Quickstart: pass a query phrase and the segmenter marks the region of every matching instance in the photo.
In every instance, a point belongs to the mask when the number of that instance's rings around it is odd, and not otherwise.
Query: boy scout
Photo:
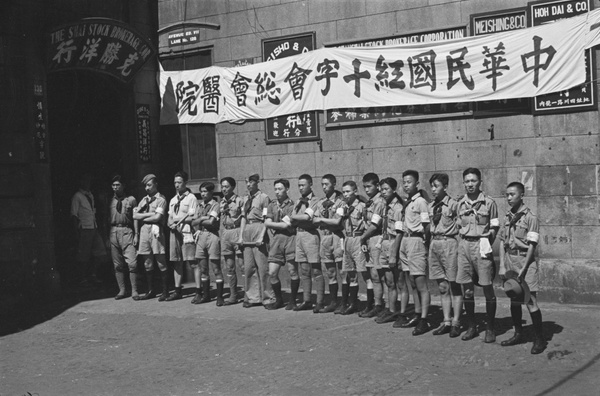
[[[331,301],[328,306],[320,310],[320,313],[327,313],[334,312],[337,308],[338,281],[337,280],[338,267],[341,269],[343,255],[343,241],[342,218],[337,211],[343,204],[343,196],[341,192],[335,190],[336,182],[335,176],[331,174],[326,174],[321,178],[321,183],[325,197],[319,200],[313,223],[319,227],[320,241],[320,256],[322,264],[325,266],[329,282],[329,289]]]
[[[136,238],[136,234],[133,225],[133,210],[137,205],[136,199],[132,196],[127,196],[124,190],[125,186],[120,175],[115,175],[112,179],[112,188],[114,195],[110,204],[109,220],[110,224],[110,233],[109,237],[111,249],[111,254],[114,267],[115,275],[119,289],[119,293],[115,297],[116,300],[122,299],[126,297],[126,272],[128,266],[129,272],[129,276],[131,284],[132,298],[137,301],[139,298],[137,287],[137,255],[134,242]]]
[[[411,286],[417,289],[421,308],[421,315],[412,334],[416,336],[426,333],[431,328],[427,318],[430,301],[430,295],[427,283],[427,245],[429,241],[429,225],[428,204],[418,188],[419,184],[419,173],[414,170],[407,170],[402,173],[403,181],[403,189],[407,196],[402,227],[404,234],[401,243],[399,254],[403,271],[408,271]]]
[[[538,265],[535,255],[535,250],[539,240],[539,229],[537,217],[523,202],[524,191],[524,184],[514,181],[507,186],[506,195],[510,209],[507,213],[499,234],[500,242],[500,276],[504,278],[507,271],[516,271],[520,282],[525,281],[529,288],[531,296],[529,301],[524,301],[532,319],[534,331],[534,343],[530,354],[538,354],[544,351],[547,345],[543,335],[542,322],[542,315],[537,303],[538,280]],[[522,343],[524,339],[522,332],[522,311],[520,302],[511,301],[511,315],[515,332],[512,338],[501,342],[501,346],[510,346]]]
[[[220,264],[221,251],[219,237],[219,203],[214,199],[213,194],[215,186],[212,182],[205,182],[200,185],[200,192],[201,198],[198,202],[198,209],[192,223],[195,229],[194,238],[196,242],[196,258],[199,262],[199,267],[194,268],[194,274],[197,290],[195,298],[192,301],[193,304],[200,304],[210,302],[210,275],[209,260],[213,269],[217,292],[216,301],[216,305],[220,307],[224,305],[223,293],[224,281]],[[203,294],[201,298],[199,291],[200,281],[201,279]]]
[[[367,305],[359,314],[360,317],[367,318],[372,318],[384,312],[383,301],[383,288],[378,270],[382,268],[379,261],[380,251],[380,238],[382,231],[382,221],[385,211],[386,203],[379,191],[379,177],[373,173],[367,173],[362,180],[364,189],[369,199],[365,206],[366,209],[364,213],[367,228],[361,238],[362,251],[369,257],[366,261],[367,271],[362,272],[363,278],[367,286]]]
[[[466,341],[475,338],[478,334],[474,316],[474,276],[477,276],[484,293],[486,301],[487,327],[484,342],[489,343],[495,342],[496,336],[494,330],[496,307],[496,299],[492,283],[495,271],[491,246],[494,242],[499,225],[497,206],[494,200],[480,190],[481,182],[481,171],[476,168],[468,168],[463,173],[463,183],[467,194],[459,202],[458,211],[460,240],[458,247],[458,260],[457,283],[462,284],[465,313],[468,323],[468,329],[461,339]]]
[[[429,180],[434,201],[429,204],[429,211],[431,238],[429,254],[429,279],[437,281],[441,299],[444,321],[432,334],[437,335],[448,334],[452,338],[460,336],[460,324],[459,320],[462,307],[462,293],[460,285],[456,281],[457,268],[458,228],[457,222],[458,210],[458,203],[447,194],[449,179],[448,175],[444,173],[436,173]],[[452,309],[454,314],[452,319],[450,315]]]
[[[182,273],[184,262],[188,263],[192,267],[196,266],[195,253],[196,246],[193,237],[193,231],[191,227],[191,223],[196,214],[197,206],[197,200],[187,187],[188,175],[184,172],[179,172],[174,175],[174,186],[177,194],[172,198],[169,204],[169,214],[167,224],[170,229],[170,261],[174,263],[174,272],[175,292],[166,299],[168,301],[178,300],[182,298]],[[165,290],[165,294],[169,294]],[[158,301],[162,301],[160,297]]]
[[[303,302],[298,306],[294,308],[294,311],[308,310],[313,308],[311,300],[312,278],[314,278],[317,291],[317,303],[312,312],[319,313],[324,307],[323,303],[324,297],[324,281],[321,268],[319,251],[320,243],[318,230],[313,223],[314,215],[318,209],[317,204],[319,200],[314,194],[312,190],[312,176],[303,173],[298,180],[298,188],[301,196],[295,204],[294,210],[291,217],[292,225],[297,228],[296,241],[295,258],[300,268],[303,293]]]
[[[267,305],[273,302],[270,295],[270,283],[268,279],[268,268],[266,243],[268,242],[264,220],[270,200],[268,196],[258,189],[260,178],[259,174],[253,174],[247,178],[246,182],[248,193],[244,198],[243,205],[243,210],[238,244],[243,246],[245,282],[245,293],[243,307],[248,308],[260,304]]]
[[[358,272],[363,273],[367,271],[365,258],[362,248],[361,239],[366,227],[364,219],[365,205],[357,196],[357,186],[354,181],[350,180],[343,183],[342,190],[344,198],[344,204],[342,208],[338,209],[338,213],[343,216],[344,242],[344,251],[342,267],[342,297],[340,305],[334,312],[336,314],[349,315],[358,311]]]
[[[396,317],[396,302],[398,297],[397,282],[399,272],[398,269],[398,259],[399,249],[402,238],[402,218],[403,200],[396,194],[397,182],[394,178],[386,178],[380,181],[380,189],[382,197],[386,200],[386,205],[382,227],[380,263],[379,277],[385,280],[388,290],[388,296],[389,306],[382,315],[376,318],[376,323],[388,323],[394,321]]]
[[[148,174],[142,180],[147,196],[143,198],[133,212],[134,228],[138,230],[139,242],[138,255],[143,255],[148,287],[148,292],[140,299],[144,300],[152,298],[156,296],[153,286],[153,277],[154,259],[157,262],[161,275],[163,287],[163,293],[160,297],[161,301],[165,300],[168,294],[167,285],[167,268],[165,254],[165,239],[163,230],[164,218],[167,208],[167,202],[164,196],[158,192],[158,183],[154,174]]]
[[[296,261],[295,263],[295,235],[296,231],[291,224],[291,217],[293,212],[294,204],[288,196],[288,192],[290,185],[289,181],[285,179],[279,179],[274,182],[274,187],[276,199],[269,203],[265,223],[266,227],[272,231],[270,242],[268,261],[269,265],[269,280],[275,296],[275,301],[267,306],[267,309],[274,310],[284,306],[279,275],[280,266],[286,265],[290,274],[291,282],[291,298],[285,310],[292,310],[296,305],[296,299],[299,286],[299,280]]]
[[[242,251],[238,243],[243,204],[243,199],[233,192],[237,184],[232,177],[225,177],[220,180],[223,197],[220,201],[220,217],[221,221],[220,228],[221,254],[224,258],[230,292],[229,298],[225,301],[225,305],[237,304],[237,284],[236,257],[239,262],[242,262]]]

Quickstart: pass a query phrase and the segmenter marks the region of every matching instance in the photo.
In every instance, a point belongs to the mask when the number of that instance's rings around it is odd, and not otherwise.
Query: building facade
[[[521,181],[526,187],[526,202],[540,217],[541,241],[539,247],[543,299],[566,302],[600,303],[600,266],[598,240],[600,236],[598,192],[600,142],[594,55],[590,51],[589,83],[578,89],[542,98],[476,103],[458,103],[446,106],[411,106],[387,109],[344,109],[317,113],[311,125],[321,136],[284,140],[269,121],[248,121],[236,124],[161,126],[161,134],[180,141],[182,166],[192,174],[193,186],[203,181],[232,176],[238,181],[238,193],[244,194],[244,178],[253,172],[262,175],[262,189],[270,194],[273,181],[283,177],[293,181],[304,172],[316,178],[327,173],[336,174],[340,183],[347,180],[359,181],[367,171],[400,179],[403,170],[415,169],[421,172],[421,186],[429,191],[427,180],[434,172],[446,172],[451,176],[450,195],[457,196],[463,194],[462,171],[467,167],[480,167],[483,172],[483,190],[498,201],[500,213],[506,213],[505,186],[511,181]],[[518,29],[550,22],[595,8],[599,1],[550,1],[529,3],[525,0],[496,1],[480,0],[414,0],[410,1],[364,0],[314,0],[296,1],[274,0],[207,0],[203,1],[159,0],[159,57],[165,70],[186,70],[214,65],[232,67],[290,55],[285,53],[296,42],[314,49],[323,47],[430,41]]]

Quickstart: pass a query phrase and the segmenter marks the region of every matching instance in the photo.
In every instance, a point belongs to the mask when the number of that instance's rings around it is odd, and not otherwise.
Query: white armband
[[[396,231],[403,231],[403,225],[402,221],[397,221],[394,223],[394,227]]]
[[[314,212],[311,208],[307,208],[305,211],[305,214],[307,214],[311,220],[314,216]]]
[[[531,231],[530,230],[527,234],[527,240],[531,242],[538,243],[539,241],[539,233]]]
[[[262,215],[264,217],[268,216],[267,215],[267,208],[263,208]]]
[[[371,222],[375,225],[379,225],[379,224],[381,221],[381,217],[379,215],[375,214],[373,214],[371,218]]]
[[[218,220],[219,218],[219,216],[217,212],[215,211],[211,211],[209,214],[209,216],[211,216]]]
[[[291,225],[291,218],[290,220],[289,216],[286,215],[282,220],[282,221],[288,225]]]
[[[495,218],[490,220],[490,227],[498,227],[500,226],[499,219]]]
[[[158,207],[157,209],[156,207],[155,213],[160,214],[164,214],[164,209],[160,207]]]
[[[421,212],[420,214],[420,218],[422,223],[429,223],[430,221],[429,215],[428,212]]]
[[[336,214],[340,216],[344,216],[344,209],[341,207],[340,207],[336,210]]]

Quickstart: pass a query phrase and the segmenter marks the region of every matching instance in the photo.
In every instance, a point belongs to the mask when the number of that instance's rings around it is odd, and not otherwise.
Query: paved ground
[[[189,395],[193,394],[224,395],[479,395],[484,394],[521,395],[596,395],[600,386],[600,311],[596,306],[543,304],[544,326],[549,345],[542,355],[529,354],[531,343],[509,348],[499,346],[501,341],[511,336],[508,300],[499,299],[498,342],[484,345],[481,338],[467,342],[429,333],[415,338],[408,330],[392,328],[390,324],[381,325],[367,319],[309,312],[268,311],[260,307],[245,309],[240,305],[217,308],[214,303],[198,306],[190,304],[190,297],[174,302],[115,300],[106,295],[86,295],[84,300],[71,297],[24,312],[18,316],[0,318],[0,395]],[[439,300],[434,300],[434,318],[439,317]],[[483,300],[478,297],[477,313],[484,312]],[[525,312],[527,331],[530,320]]]

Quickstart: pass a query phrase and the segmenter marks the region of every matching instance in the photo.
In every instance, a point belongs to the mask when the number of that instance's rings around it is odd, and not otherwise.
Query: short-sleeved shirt
[[[403,207],[397,197],[394,197],[391,202],[386,204],[385,213],[383,220],[383,234],[386,235],[397,236],[402,229],[402,211]]]
[[[133,209],[136,207],[137,203],[136,199],[132,196],[126,196],[122,198],[121,203],[121,212],[117,211],[117,207],[119,200],[114,195],[110,204],[110,225],[124,225],[133,226]]]
[[[192,219],[195,216],[198,204],[195,195],[189,192],[190,191],[186,191],[181,195],[177,194],[170,200],[169,207],[169,215],[174,223],[178,222],[184,218],[189,215]]]
[[[157,192],[153,197],[145,196],[134,210],[134,212],[159,214],[164,215],[159,223],[164,224],[166,219],[165,215],[167,212],[167,203],[166,199],[162,194]]]
[[[243,204],[242,217],[245,217],[247,221],[262,221],[267,212],[267,208],[270,201],[269,197],[260,190],[259,190],[251,197],[248,195],[246,195],[243,200]],[[250,201],[250,204],[247,203]]]
[[[313,192],[304,197],[297,200],[294,207],[293,212],[294,215],[307,214],[311,220],[301,221],[297,223],[297,227],[306,230],[316,229],[316,227],[312,221],[318,209],[319,198],[315,196]],[[305,199],[309,202],[306,203],[301,200]]]
[[[488,237],[490,234],[490,230],[494,228],[498,229],[499,223],[497,206],[494,200],[480,191],[478,198],[474,201],[469,200],[466,194],[459,202],[458,208],[459,228],[459,232],[461,236],[474,237]]]
[[[228,199],[225,198],[221,199],[219,208],[220,212],[221,226],[229,228],[238,228],[240,225],[243,209],[243,199],[236,194],[232,194],[232,196]]]
[[[375,196],[368,200],[366,204],[365,203],[364,219],[367,225],[374,224],[377,228],[377,233],[381,233],[382,228],[383,218],[385,214],[387,204],[385,200],[381,195],[381,193],[377,193]]]
[[[539,243],[539,226],[537,216],[525,205],[523,203],[515,215],[511,210],[505,216],[499,235],[500,240],[510,249],[515,249],[523,251],[528,249],[530,243]],[[510,222],[514,220],[514,225]]]
[[[93,229],[97,228],[97,224],[95,216],[96,214],[95,204],[93,194],[89,191],[85,191],[80,189],[72,196],[70,215],[77,217],[79,220],[79,226],[83,229]]]
[[[366,211],[364,203],[357,198],[353,202],[350,206],[344,201],[343,207],[338,209],[338,213],[342,214],[344,218],[343,223],[344,231],[346,236],[350,236],[354,233],[363,233],[366,229],[366,224],[364,218],[365,217],[364,212]]]
[[[213,217],[217,220],[217,224],[212,227],[208,227],[201,225],[200,226],[201,229],[206,229],[210,231],[218,231],[219,228],[220,210],[219,202],[212,198],[207,202],[201,199],[197,201],[198,209],[197,208],[196,218],[207,217]]]
[[[458,202],[448,195],[447,195],[440,201],[434,201],[428,204],[428,209],[430,224],[430,231],[432,235],[450,236],[454,236],[458,234],[458,226],[457,222],[458,218]]]
[[[290,220],[291,222],[290,218],[293,214],[294,204],[292,200],[287,198],[281,203],[276,199],[271,201],[268,206],[266,218],[268,218],[277,223],[285,221],[287,224]]]
[[[315,216],[324,218],[333,219],[338,219],[341,217],[337,211],[337,209],[343,207],[343,195],[338,191],[334,191],[330,197],[324,197],[320,199],[317,204],[317,209],[315,212]],[[337,226],[322,225],[318,227],[322,229],[327,229],[333,231],[341,229]]]
[[[428,204],[419,191],[408,199],[404,213],[403,227],[403,231],[413,233],[422,233],[426,230],[424,225],[430,222],[428,211]]]

